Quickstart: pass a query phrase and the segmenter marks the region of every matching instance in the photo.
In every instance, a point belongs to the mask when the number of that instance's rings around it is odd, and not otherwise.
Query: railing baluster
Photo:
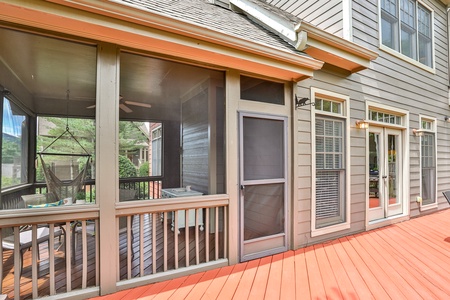
[[[210,241],[209,230],[210,217],[209,216],[210,209],[208,207],[205,211],[205,226],[204,224],[205,230],[205,258],[206,262],[209,262]]]
[[[157,233],[156,220],[160,218],[160,214],[158,213],[153,213],[152,216],[152,274],[156,274],[157,269],[156,268],[156,259],[157,253],[156,248],[157,244],[156,231]]]
[[[50,284],[50,295],[55,295],[56,293],[55,280],[55,263],[54,242],[54,224],[49,224],[49,235],[50,233],[49,240],[49,272],[50,280],[49,278]]]
[[[167,250],[168,243],[167,238],[167,212],[164,212],[163,223],[163,235],[164,253],[164,257],[163,270],[166,271],[167,271]]]
[[[227,211],[227,207],[223,207],[223,225],[222,223],[223,229],[223,248],[224,258],[228,257],[227,249],[227,241],[228,241],[227,237],[228,231],[228,225],[227,221],[228,221],[227,215],[228,215]]]
[[[219,207],[215,207],[215,260],[218,260],[219,258]]]
[[[13,230],[14,230],[14,298],[16,299],[20,299],[20,283],[21,271],[21,267],[23,267],[20,263],[24,264],[20,260],[20,249],[19,251],[20,243],[20,236],[19,227],[15,226]]]
[[[132,228],[131,228],[133,225],[131,221],[132,220],[132,216],[127,216],[127,261],[127,279],[131,279],[131,273],[132,253]]]
[[[82,287],[84,290],[87,286],[87,233],[86,220],[82,220],[82,252],[83,256],[82,279]]]
[[[199,217],[200,213],[199,209],[195,209],[195,215],[194,213],[195,219],[195,245],[196,261],[196,265],[199,265],[200,262],[199,257],[200,256],[199,251],[199,229],[200,226],[199,221]]]
[[[32,237],[31,242],[32,240],[32,246],[31,250],[32,254],[32,267],[31,265],[32,271],[32,291],[33,299],[37,298],[38,294],[37,277],[38,276],[37,271],[37,262],[39,250],[38,248],[37,237],[37,225],[32,225],[32,229],[31,234],[32,232]],[[23,265],[22,268],[23,270]]]
[[[99,265],[99,243],[100,245],[99,238],[99,234],[97,234],[99,231],[99,220],[97,219],[95,219],[95,259],[96,277],[96,286],[99,286],[99,281],[100,277],[99,274],[100,270]]]
[[[190,214],[190,210],[184,210],[185,216],[185,264],[187,268],[189,265],[189,255],[190,247],[189,228],[190,221],[189,218]]]
[[[72,255],[75,256],[75,252],[72,253],[72,246],[71,248],[72,239],[71,237],[73,233],[72,234],[71,226],[71,222],[67,221],[66,224],[66,280],[67,292],[70,292],[72,289],[71,285],[72,281],[71,276],[71,259]]]
[[[174,224],[173,228],[174,238],[174,256],[175,264],[174,268],[177,269],[178,269],[178,231],[179,226],[178,221],[179,221],[178,217],[179,211],[177,210],[175,210],[174,215],[171,216],[175,219],[173,221],[172,219],[172,224]]]
[[[140,236],[139,240],[140,256],[139,254],[140,262],[140,276],[143,277],[144,275],[144,216],[145,215],[141,214],[139,216],[139,232]]]

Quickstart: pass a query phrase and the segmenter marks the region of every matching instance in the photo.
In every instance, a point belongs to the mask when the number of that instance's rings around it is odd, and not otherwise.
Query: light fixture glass
[[[418,129],[414,129],[412,130],[414,135],[418,137],[423,136],[424,134],[424,132],[422,130]]]
[[[365,120],[360,120],[356,121],[356,127],[360,129],[365,129],[369,128],[369,123]]]

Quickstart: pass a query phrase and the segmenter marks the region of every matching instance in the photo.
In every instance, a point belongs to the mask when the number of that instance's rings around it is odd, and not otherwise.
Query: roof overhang
[[[441,2],[448,6],[450,5],[450,0],[441,0]]]
[[[292,53],[251,41],[241,39],[171,18],[116,1],[80,0],[54,0],[38,1],[16,0],[5,0],[0,3],[0,21],[10,22],[45,30],[78,36],[89,39],[112,43],[127,47],[159,53],[165,55],[208,64],[226,69],[235,69],[250,73],[254,73],[284,80],[297,81],[312,77],[314,72],[323,66],[323,62],[310,57],[296,53]]]
[[[309,24],[304,22],[299,21],[282,14],[278,14],[251,0],[230,0],[231,4],[263,26],[280,36],[298,50],[306,53],[312,57],[351,72],[356,72],[370,67],[370,61],[378,57],[377,53],[359,45],[334,35]]]

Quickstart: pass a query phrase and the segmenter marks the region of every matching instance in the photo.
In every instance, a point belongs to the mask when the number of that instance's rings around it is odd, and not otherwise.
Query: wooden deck
[[[94,299],[194,299],[368,299],[450,299],[450,209],[401,223],[359,234],[345,237],[326,243],[309,246],[305,248],[205,272],[123,291]]]

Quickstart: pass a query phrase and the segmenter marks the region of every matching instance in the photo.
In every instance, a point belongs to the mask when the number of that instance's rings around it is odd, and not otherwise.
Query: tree
[[[119,177],[122,178],[136,177],[137,173],[136,167],[134,165],[128,158],[122,155],[119,155]]]

